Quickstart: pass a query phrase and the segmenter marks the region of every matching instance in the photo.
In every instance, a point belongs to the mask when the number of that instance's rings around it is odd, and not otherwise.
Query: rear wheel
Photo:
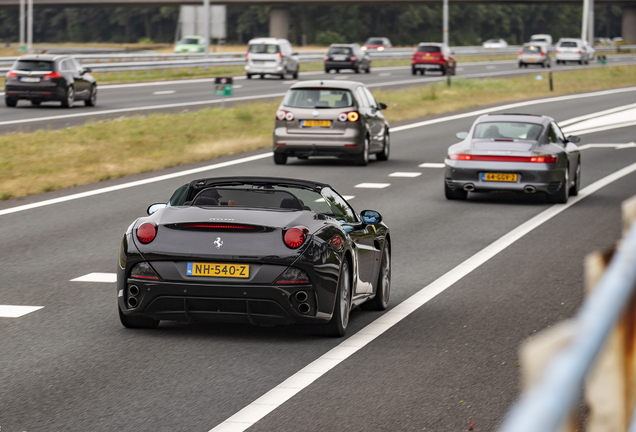
[[[31,104],[34,106],[40,106],[42,101],[38,100],[31,100]]]
[[[371,72],[371,68],[370,65],[366,68],[365,73],[369,74]]]
[[[246,78],[249,79],[251,79],[252,78],[252,74],[246,74]]]
[[[412,75],[416,75],[417,74],[417,70],[414,68],[412,68]]]
[[[388,132],[385,135],[383,144],[383,148],[381,152],[376,154],[376,159],[379,161],[385,161],[389,159],[390,151],[390,136]]]
[[[91,107],[96,105],[96,101],[97,91],[95,84],[91,86],[90,95],[88,99],[84,101],[86,106],[91,106]]]
[[[422,76],[425,75],[425,69],[420,69],[420,73]]]
[[[373,299],[362,304],[361,307],[365,310],[377,310],[381,311],[386,309],[388,305],[390,297],[390,289],[391,267],[389,245],[386,244],[383,251],[380,269],[376,290],[376,294]]]
[[[569,182],[569,165],[565,171],[565,178],[559,190],[554,194],[547,194],[547,201],[550,203],[559,203],[563,204],[567,203],[569,196],[569,189],[570,191]]]
[[[298,79],[299,69],[299,67],[297,67],[295,72],[294,72],[292,76],[294,80]]]
[[[366,136],[364,141],[363,148],[362,152],[359,154],[355,156],[355,164],[359,166],[365,166],[368,164],[369,160],[369,140],[368,136]]]
[[[17,106],[17,102],[18,100],[14,98],[5,97],[5,103],[7,107],[15,107]]]
[[[120,320],[123,326],[127,328],[140,329],[151,329],[156,328],[159,324],[161,320],[156,320],[151,318],[139,316],[130,316],[124,315],[118,305],[118,307]]]
[[[71,108],[73,105],[75,98],[74,88],[73,86],[69,86],[66,92],[65,98],[61,101],[62,107],[67,108]]]
[[[446,67],[442,67],[441,70],[442,76],[446,75],[446,69],[447,71]]]
[[[277,165],[282,165],[286,164],[287,160],[287,155],[280,153],[274,153],[274,163]]]
[[[358,66],[355,67],[354,70],[356,74],[359,74],[361,72],[361,68],[359,64]]]
[[[444,186],[445,197],[449,200],[466,200],[467,198],[468,192],[462,189],[460,189],[454,190],[449,187],[445,181]]]
[[[348,324],[350,311],[350,304],[351,282],[348,262],[345,258],[342,266],[333,314],[331,319],[323,328],[325,335],[335,337],[341,337],[345,335]]]
[[[576,176],[575,178],[574,185],[570,188],[569,193],[570,196],[577,196],[580,188],[580,184],[581,170],[580,159],[577,164]]]

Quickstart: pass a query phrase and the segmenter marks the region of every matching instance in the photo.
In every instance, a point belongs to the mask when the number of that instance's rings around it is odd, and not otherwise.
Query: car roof
[[[562,38],[560,39],[559,39],[558,43],[565,41],[572,41],[579,42],[583,42],[582,39],[576,38]]]
[[[539,115],[520,113],[497,113],[495,114],[487,114],[478,118],[475,123],[494,122],[514,122],[531,123],[540,124],[546,126],[555,120],[551,117],[543,115]]]
[[[199,189],[212,186],[218,186],[238,184],[252,184],[275,185],[282,185],[295,186],[317,190],[327,187],[331,188],[329,184],[306,180],[272,177],[244,176],[239,176],[235,177],[224,177],[197,179],[190,182],[190,188]]]
[[[329,48],[334,47],[352,47],[358,45],[357,43],[344,44],[340,43],[334,43],[329,46]]]
[[[55,61],[59,59],[70,58],[68,55],[62,55],[40,54],[28,54],[30,55],[25,55],[18,58],[18,61],[29,60]]]
[[[442,46],[446,45],[444,43],[432,42],[421,42],[417,44],[419,45],[417,46],[425,45],[438,46]]]
[[[280,44],[278,43],[288,42],[286,39],[278,38],[260,37],[262,38],[255,38],[249,41],[248,44],[255,44],[259,43],[260,45],[261,43],[268,44]]]
[[[359,85],[365,85],[359,82],[353,81],[347,81],[325,80],[311,80],[307,81],[298,82],[291,86],[290,89],[301,88],[307,88],[311,87],[316,88],[326,88],[345,89],[352,90]]]

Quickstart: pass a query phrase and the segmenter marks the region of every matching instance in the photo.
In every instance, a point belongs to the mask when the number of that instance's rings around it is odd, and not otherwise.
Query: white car
[[[257,38],[249,41],[248,46],[248,51],[246,55],[246,64],[245,69],[247,78],[250,79],[255,75],[259,75],[261,79],[266,75],[274,75],[283,80],[286,75],[290,75],[294,79],[298,79],[299,63],[298,53],[293,51],[291,44],[286,39],[272,38]]]
[[[588,42],[581,39],[571,38],[564,38],[559,40],[556,46],[556,64],[565,64],[568,62],[577,62],[580,64],[588,64],[589,62],[594,60],[595,54],[595,50],[590,46]]]
[[[489,39],[483,43],[482,46],[483,48],[490,49],[504,48],[508,46],[507,42],[503,39]]]

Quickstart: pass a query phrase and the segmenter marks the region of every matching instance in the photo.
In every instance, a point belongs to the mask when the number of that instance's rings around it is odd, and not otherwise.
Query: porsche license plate
[[[242,278],[249,278],[249,265],[220,263],[207,263],[187,262],[187,276],[194,276],[219,277]]]
[[[518,174],[500,173],[482,173],[482,181],[508,182],[517,182],[518,178]]]
[[[325,127],[327,128],[331,126],[331,121],[327,120],[304,120],[302,126],[305,127]]]

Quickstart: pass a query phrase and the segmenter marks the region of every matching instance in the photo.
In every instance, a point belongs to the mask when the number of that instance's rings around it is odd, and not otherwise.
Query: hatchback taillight
[[[347,122],[347,121],[351,122],[355,122],[359,121],[360,117],[359,113],[356,111],[353,111],[349,112],[344,112],[339,114],[338,117],[338,121],[343,122]]]
[[[327,55],[324,56],[324,61],[329,61],[330,59],[331,58]]]
[[[276,119],[280,121],[293,121],[294,119],[294,114],[288,111],[282,110],[278,110],[276,115]]]
[[[357,57],[355,55],[350,57],[350,61],[357,61]]]
[[[43,79],[48,80],[53,79],[57,79],[62,78],[62,75],[58,72],[51,72],[45,75],[44,75]]]
[[[11,70],[7,72],[6,77],[7,78],[13,78],[17,77],[17,73],[14,71]]]

